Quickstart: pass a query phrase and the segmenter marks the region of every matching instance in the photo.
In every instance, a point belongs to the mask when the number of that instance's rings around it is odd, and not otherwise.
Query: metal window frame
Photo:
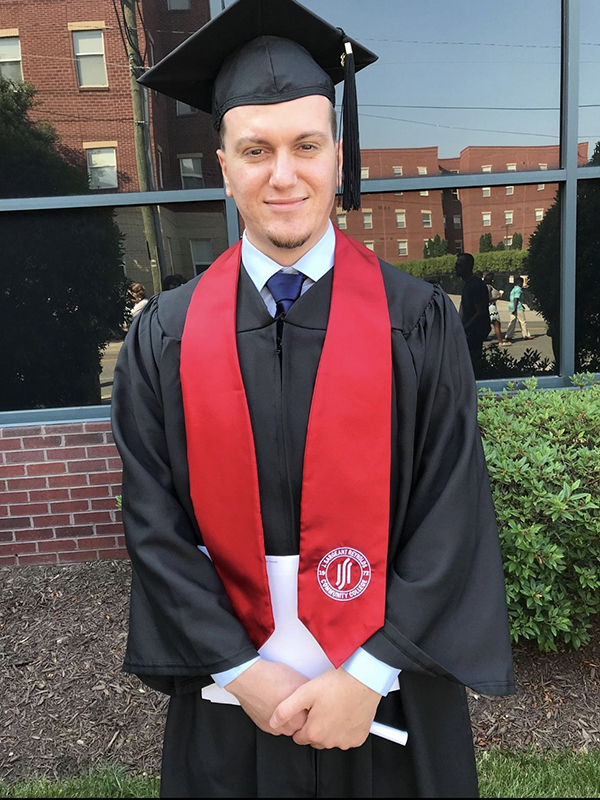
[[[75,62],[75,68],[78,86],[79,88],[86,89],[90,88],[93,89],[109,87],[108,72],[106,60],[106,47],[104,35],[104,31],[101,27],[82,30],[71,30],[71,37]],[[85,84],[80,82],[82,75],[80,68],[80,63],[81,59],[102,57],[103,64],[106,83],[102,84]],[[86,33],[99,32],[101,36],[102,46],[102,52],[94,53],[77,53],[75,38],[77,34]]]
[[[578,167],[580,20],[580,0],[562,0],[561,14],[562,22],[561,76],[560,169],[544,170],[544,182],[558,184],[561,202],[561,341],[560,352],[561,374],[538,378],[538,386],[548,389],[569,387],[575,364],[576,225],[578,181],[600,179],[600,167]],[[29,211],[99,207],[115,207],[193,203],[220,200],[225,202],[228,243],[233,244],[240,239],[240,226],[237,208],[232,198],[226,196],[224,188],[210,189],[181,190],[35,198],[0,199],[0,212]],[[368,179],[361,181],[361,192],[366,193],[393,193],[425,190],[475,188],[512,185],[534,185],[539,183],[539,170],[520,172],[504,172]],[[0,426],[107,420],[110,414],[110,405],[98,406],[0,412]],[[478,386],[500,392],[515,379],[478,380]]]

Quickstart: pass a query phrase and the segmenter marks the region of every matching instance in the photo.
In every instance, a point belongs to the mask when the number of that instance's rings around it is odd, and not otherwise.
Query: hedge
[[[535,640],[542,650],[557,650],[561,643],[577,648],[588,643],[594,617],[600,609],[600,387],[590,375],[572,378],[579,390],[537,391],[535,378],[525,380],[523,390],[515,391],[515,384],[498,397],[488,390],[481,391],[479,402],[479,420],[497,514],[504,564],[512,641]]]
[[[523,250],[508,250],[473,254],[475,262],[474,271],[488,271],[496,273],[512,273],[525,274],[528,252]],[[457,255],[446,255],[440,257],[417,260],[409,260],[396,263],[396,267],[416,277],[423,278],[453,273]]]

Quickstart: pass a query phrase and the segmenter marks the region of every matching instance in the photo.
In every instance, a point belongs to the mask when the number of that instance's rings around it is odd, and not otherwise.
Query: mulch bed
[[[129,562],[95,562],[57,567],[1,568],[0,573],[0,780],[12,782],[38,775],[55,776],[75,775],[106,763],[119,763],[135,771],[158,775],[167,699],[119,670],[125,647],[128,602]],[[488,698],[468,692],[476,748],[495,746],[514,749],[527,747],[577,749],[600,746],[600,626],[596,627],[593,643],[579,652],[541,654],[532,646],[514,648],[518,691],[513,698]]]

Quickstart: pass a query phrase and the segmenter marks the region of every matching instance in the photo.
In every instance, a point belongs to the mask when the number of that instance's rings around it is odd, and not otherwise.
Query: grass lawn
[[[489,798],[600,798],[600,750],[588,753],[554,752],[540,754],[529,752],[516,753],[493,751],[478,758],[481,797]],[[0,798],[149,798],[158,796],[159,782],[155,776],[130,776],[122,769],[112,767],[86,776],[51,782],[43,779],[7,786],[0,782]]]

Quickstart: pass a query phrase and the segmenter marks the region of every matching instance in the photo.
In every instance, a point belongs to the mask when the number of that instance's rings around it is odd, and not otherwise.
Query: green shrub
[[[513,249],[502,252],[473,253],[475,262],[474,271],[488,271],[496,273],[509,273],[526,274],[527,266],[527,251]],[[438,257],[416,260],[409,260],[401,262],[395,264],[398,268],[416,277],[423,278],[453,273],[457,255],[446,255]]]
[[[583,391],[567,390],[537,391],[535,378],[524,381],[524,390],[514,391],[515,384],[499,398],[489,391],[481,392],[479,403],[479,418],[498,520],[505,572],[510,623],[513,641],[536,640],[541,650],[557,650],[561,642],[577,648],[589,642],[593,616],[600,611],[600,386],[589,376],[574,376],[573,383]]]

